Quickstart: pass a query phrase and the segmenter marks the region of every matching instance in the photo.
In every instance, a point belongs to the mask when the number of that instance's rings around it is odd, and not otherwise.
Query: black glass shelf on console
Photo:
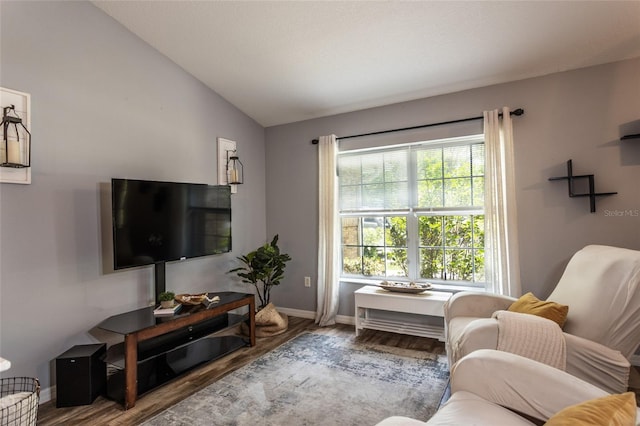
[[[161,323],[169,322],[201,311],[208,308],[203,305],[183,305],[182,309],[176,314],[171,316],[156,316],[153,312],[155,307],[151,306],[112,316],[101,322],[97,327],[101,329],[124,335],[138,332],[147,328],[153,327]],[[228,292],[218,292],[214,293],[208,293],[208,297],[219,296],[221,301],[210,306],[212,307],[219,306],[237,301],[244,298],[248,295],[244,293]]]
[[[186,345],[181,346],[138,363],[137,380],[137,394],[141,395],[201,365],[220,358],[248,345],[242,337],[225,335],[216,337],[205,337]],[[124,401],[125,377],[124,370],[117,370],[107,378],[107,396],[111,399],[117,401]]]
[[[211,337],[215,334],[220,333],[237,325],[248,320],[248,314],[242,315],[228,313],[210,319],[191,326],[185,327],[162,335],[155,338],[139,342],[137,346],[137,359],[138,363],[146,361],[155,357],[163,355],[170,351],[190,344],[204,337]],[[124,369],[124,343],[122,342],[110,346],[105,357],[105,362],[112,367],[119,370]],[[245,337],[232,336],[239,338],[238,347],[246,346],[247,342]]]
[[[109,365],[107,382],[107,396],[112,399],[123,402],[125,406],[130,408],[135,401],[128,393],[125,398],[126,382],[134,384],[138,396],[181,375],[186,372],[206,363],[220,358],[252,343],[250,337],[231,335],[226,331],[243,322],[251,321],[250,312],[240,313],[252,306],[253,295],[233,292],[222,292],[218,293],[208,293],[209,299],[217,296],[221,299],[216,303],[205,305],[185,305],[173,316],[158,316],[154,315],[152,306],[112,316],[97,326],[102,329],[125,336],[125,342],[112,345],[108,350],[104,361]],[[132,350],[135,361],[133,366],[126,366],[126,342],[132,335],[135,343]],[[145,337],[138,339],[142,332]]]
[[[117,400],[122,400],[125,410],[134,407],[138,396],[200,365],[214,360],[246,346],[255,346],[255,322],[254,318],[255,298],[253,294],[230,292],[207,293],[209,301],[217,296],[218,302],[194,305],[184,305],[176,314],[168,316],[155,316],[153,306],[112,316],[100,323],[97,328],[124,335],[124,343],[109,348],[105,361],[110,365],[107,383],[107,396]],[[246,322],[249,328],[248,336],[238,336],[224,331],[240,322]]]

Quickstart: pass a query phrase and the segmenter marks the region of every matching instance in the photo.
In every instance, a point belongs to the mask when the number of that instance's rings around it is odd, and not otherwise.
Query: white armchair
[[[507,352],[483,349],[468,355],[453,366],[451,373],[451,397],[432,418],[425,422],[415,419],[397,416],[387,418],[376,426],[461,425],[508,425],[513,426],[538,424],[547,420],[565,408],[609,395],[603,390],[569,374],[544,364]],[[636,408],[636,425],[640,424],[640,409]]]
[[[616,393],[627,391],[630,365],[629,360],[640,343],[640,251],[606,246],[590,245],[577,252],[569,262],[560,280],[547,300],[570,306],[563,329],[566,348],[566,372],[582,379],[609,392]],[[447,356],[451,367],[460,359],[477,349],[497,349],[499,329],[496,320],[490,317],[495,311],[507,309],[517,299],[498,295],[463,292],[453,296],[444,306]]]

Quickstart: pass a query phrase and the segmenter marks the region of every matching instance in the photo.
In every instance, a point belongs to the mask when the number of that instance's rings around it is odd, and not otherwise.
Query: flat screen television
[[[230,252],[232,247],[231,224],[231,204],[230,187],[188,183],[166,182],[113,178],[112,183],[112,214],[114,270],[156,264],[156,293],[164,290],[164,266],[166,262]]]

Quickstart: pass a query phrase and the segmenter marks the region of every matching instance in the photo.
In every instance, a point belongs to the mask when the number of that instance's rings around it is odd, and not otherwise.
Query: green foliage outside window
[[[420,274],[421,278],[431,278],[466,281],[484,281],[484,216],[464,216],[421,216],[418,220],[419,226]]]
[[[355,212],[350,216],[342,216],[343,273],[374,277],[410,277],[409,241],[415,246],[418,264],[414,269],[418,279],[433,279],[478,282],[484,281],[484,214],[455,213],[455,209],[481,210],[484,203],[484,144],[448,146],[438,148],[418,147],[412,157],[404,151],[399,153],[395,151],[340,158],[340,186],[341,209]],[[419,213],[394,215],[382,213],[378,216],[358,216],[356,211],[370,209],[408,209],[410,198]],[[415,158],[413,184],[409,186],[407,160]],[[407,233],[407,222],[412,222],[411,229],[417,229],[418,235],[410,238]],[[409,188],[415,188],[415,195],[409,194]]]

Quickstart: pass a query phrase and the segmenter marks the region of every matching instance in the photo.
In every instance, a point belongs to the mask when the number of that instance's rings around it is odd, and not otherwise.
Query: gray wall
[[[234,253],[185,261],[167,265],[168,288],[180,292],[247,289],[223,273],[236,264],[235,256],[248,251],[279,233],[282,249],[292,255],[284,282],[272,292],[272,300],[281,307],[313,311],[316,305],[317,231],[317,150],[309,140],[330,133],[342,135],[473,116],[504,105],[525,108],[526,115],[514,120],[523,288],[545,297],[551,290],[572,253],[586,244],[597,243],[640,249],[640,217],[605,215],[606,211],[640,210],[640,142],[619,143],[619,136],[630,131],[640,132],[640,60],[634,60],[271,128],[265,130],[88,2],[1,2],[0,7],[0,85],[32,94],[33,172],[31,185],[0,184],[0,356],[10,359],[14,366],[2,376],[38,376],[46,389],[52,382],[52,360],[73,345],[95,341],[89,330],[110,315],[149,304],[154,276],[151,267],[111,272],[108,182],[113,177],[216,183],[216,136],[236,140],[245,169],[245,183],[233,197]],[[564,184],[547,182],[549,176],[562,175],[568,158],[572,158],[578,173],[595,173],[598,191],[619,191],[619,195],[598,199],[598,212],[590,215],[586,199],[568,199]],[[342,284],[340,314],[352,315],[354,284]],[[312,288],[303,286],[303,276],[312,276]]]
[[[263,128],[88,2],[1,2],[1,86],[32,94],[33,171],[31,185],[0,184],[0,355],[14,364],[4,376],[37,376],[45,389],[53,382],[52,360],[75,344],[94,342],[88,331],[110,315],[148,305],[152,297],[153,275],[152,266],[112,273],[109,190],[110,178],[118,177],[216,184],[217,180],[216,137],[223,137],[237,141],[239,155],[245,166],[245,183],[232,198],[234,253],[167,264],[167,288],[179,293],[234,288],[225,272],[236,264],[235,258],[266,240],[264,132]]]
[[[640,141],[619,142],[620,135],[640,132],[640,59],[627,61],[556,74],[362,111],[268,128],[266,133],[267,185],[267,234],[280,234],[283,248],[293,256],[285,281],[273,293],[273,298],[280,306],[311,311],[316,310],[317,228],[317,148],[309,143],[311,139],[328,134],[347,135],[483,115],[481,111],[506,106],[524,108],[525,115],[514,119],[518,220],[522,288],[544,298],[552,291],[572,253],[588,244],[603,244],[640,249],[640,217],[623,213],[640,211]],[[590,213],[587,198],[568,198],[565,182],[548,182],[548,177],[565,175],[567,159],[573,159],[575,174],[596,174],[596,192],[618,191],[618,195],[597,198],[597,213]],[[353,315],[353,292],[361,285],[341,283],[339,315]],[[438,128],[432,136],[456,135],[456,129]],[[313,276],[311,289],[303,287],[304,275]],[[395,133],[394,139],[405,137]],[[622,212],[623,216],[614,216],[615,212]]]

